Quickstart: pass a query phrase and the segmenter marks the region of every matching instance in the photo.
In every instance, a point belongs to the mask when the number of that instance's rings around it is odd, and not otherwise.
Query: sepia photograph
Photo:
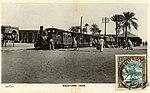
[[[148,14],[147,5],[144,3],[2,3],[1,6],[1,84],[61,84],[65,86],[64,84],[77,84],[75,83],[84,84],[115,84],[116,80],[116,66],[115,55],[147,55],[148,47]],[[123,71],[128,74],[124,69]]]

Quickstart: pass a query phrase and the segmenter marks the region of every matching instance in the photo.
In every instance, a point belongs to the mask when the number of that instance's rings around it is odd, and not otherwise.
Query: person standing
[[[132,50],[133,50],[133,45],[131,41],[130,42],[130,38],[128,41],[129,49]]]
[[[122,47],[123,49],[127,47],[127,45],[125,39],[123,39]]]
[[[145,46],[147,46],[147,41],[145,41]]]
[[[142,42],[143,46],[145,45],[145,42]]]
[[[104,43],[104,39],[101,37],[99,41],[100,48],[100,52],[103,52]]]
[[[2,48],[4,44],[4,34],[2,32],[1,37],[1,38]]]
[[[54,48],[54,40],[52,39],[48,40],[50,41],[50,50],[53,50]]]
[[[74,50],[77,50],[77,42],[76,37],[73,37],[73,44]]]

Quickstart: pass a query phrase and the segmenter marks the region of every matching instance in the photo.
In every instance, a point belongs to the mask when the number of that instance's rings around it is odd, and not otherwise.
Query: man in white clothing
[[[128,46],[130,50],[133,50],[133,45],[131,41],[130,40],[129,38],[128,40]],[[128,49],[128,48],[127,47],[127,49]]]
[[[99,41],[100,48],[100,52],[104,51],[103,50],[104,44],[104,39],[101,37]]]

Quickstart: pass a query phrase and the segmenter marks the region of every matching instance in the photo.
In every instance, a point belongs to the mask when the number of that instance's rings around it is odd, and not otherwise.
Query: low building
[[[19,30],[19,39],[20,43],[34,43],[36,41],[38,32],[40,31],[38,30]]]
[[[15,42],[26,43],[34,43],[35,42],[37,38],[37,34],[39,33],[39,30],[19,30],[19,27],[9,26],[1,26],[1,40],[5,39],[10,40],[14,40]]]
[[[115,44],[115,40],[116,36],[115,34],[106,34],[106,36],[103,34],[99,35],[105,39],[105,43],[110,44]]]
[[[16,35],[15,36],[15,42],[26,43],[34,43],[36,40],[38,36],[37,35],[41,33],[43,35],[45,31],[41,25],[39,30],[19,30],[19,27],[6,26],[2,26],[1,31],[1,33],[4,33],[8,35],[6,36],[10,36],[10,34]],[[105,36],[106,38],[106,42],[109,44],[115,43],[115,34],[108,34]],[[90,37],[93,37],[93,39],[98,39],[99,36],[105,37],[104,36],[104,34],[98,35],[100,34],[93,35],[93,36],[89,34],[85,34],[85,37],[90,39]],[[64,31],[67,32],[69,31]]]
[[[139,37],[130,32],[127,32],[127,39],[130,39],[134,46],[140,46],[141,42],[142,44],[142,39]],[[121,33],[123,34],[118,35],[118,39],[119,43],[123,42],[123,41],[125,38],[125,33]]]
[[[1,38],[4,39],[5,36],[5,40],[7,38],[9,40],[14,39],[15,42],[18,42],[19,40],[19,27],[7,26],[1,26],[1,36],[2,34]]]

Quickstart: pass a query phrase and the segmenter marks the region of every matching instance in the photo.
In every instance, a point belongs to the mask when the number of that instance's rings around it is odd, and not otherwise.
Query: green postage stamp
[[[142,55],[144,54],[140,55],[116,55],[116,89],[144,89],[146,87],[147,83],[147,62],[146,55]]]

